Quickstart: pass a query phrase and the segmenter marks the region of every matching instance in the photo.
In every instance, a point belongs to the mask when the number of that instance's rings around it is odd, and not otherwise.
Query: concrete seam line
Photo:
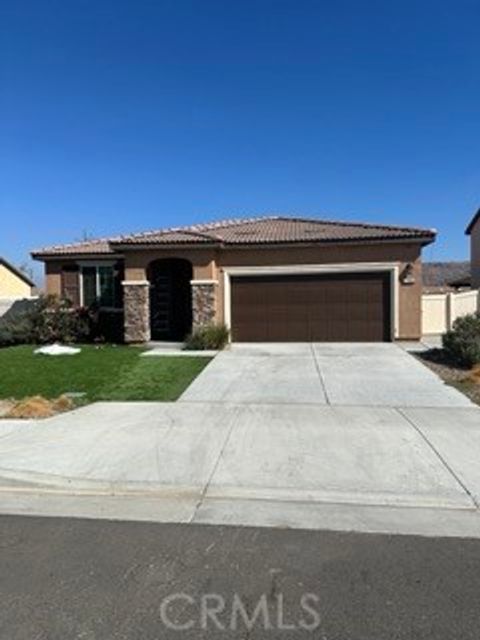
[[[320,368],[314,348],[313,344],[310,344],[310,348],[314,362],[315,367],[317,371],[322,389],[324,393],[327,405],[332,405],[329,397],[327,391],[324,378]]]
[[[231,436],[239,411],[239,407],[237,407],[233,417],[229,428],[217,459],[201,493],[199,498],[193,510],[192,516],[189,520],[190,525],[195,521],[198,511],[204,500],[211,484],[213,478],[217,470]]]
[[[419,426],[407,415],[404,412],[401,408],[394,409],[410,424],[421,437],[457,482],[469,497],[477,509],[480,507],[480,505],[473,494],[459,476],[453,469],[442,455],[430,441]]]

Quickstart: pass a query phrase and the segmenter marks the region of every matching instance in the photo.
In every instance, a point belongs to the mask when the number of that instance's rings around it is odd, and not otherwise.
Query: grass
[[[34,395],[41,395],[47,398],[54,398],[69,392],[82,392],[86,394],[81,402],[104,401],[175,401],[208,363],[209,358],[187,357],[141,357],[142,349],[134,347],[106,345],[102,346],[84,345],[80,354],[72,356],[46,356],[34,354],[34,346],[18,346],[0,349],[0,399],[18,399]]]

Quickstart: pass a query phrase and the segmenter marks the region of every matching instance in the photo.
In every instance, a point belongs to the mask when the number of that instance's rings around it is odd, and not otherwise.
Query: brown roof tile
[[[436,232],[432,230],[407,227],[392,226],[279,216],[225,220],[206,224],[152,231],[121,236],[105,240],[52,247],[33,252],[34,257],[53,255],[63,255],[83,253],[107,253],[128,248],[133,245],[212,245],[286,244],[297,243],[331,243],[361,241],[378,241],[411,239],[422,240],[428,243],[434,240]]]
[[[33,257],[49,256],[76,255],[85,255],[108,254],[114,253],[113,249],[110,246],[108,239],[99,239],[61,245],[56,245],[35,250],[31,252]]]
[[[221,221],[208,224],[195,225],[176,229],[153,231],[111,239],[111,245],[146,244],[194,243],[253,244],[309,242],[331,242],[376,239],[380,240],[402,238],[423,238],[433,240],[436,231],[423,229],[345,222],[275,216]]]

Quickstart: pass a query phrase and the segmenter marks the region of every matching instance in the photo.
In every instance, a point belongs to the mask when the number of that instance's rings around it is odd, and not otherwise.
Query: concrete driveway
[[[214,360],[183,394],[181,402],[231,402],[245,404],[311,404],[341,406],[429,407],[467,407],[472,405],[465,396],[454,389],[445,385],[436,375],[399,346],[391,344],[236,344],[218,355]]]
[[[480,470],[480,410],[396,345],[241,345],[219,355],[176,403],[100,403],[41,422],[0,421],[0,512],[121,518],[177,522],[240,524],[439,535],[480,536]]]

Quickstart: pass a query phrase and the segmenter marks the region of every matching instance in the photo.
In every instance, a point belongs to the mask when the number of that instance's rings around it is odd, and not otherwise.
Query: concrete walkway
[[[0,421],[0,512],[118,518],[174,522],[194,522],[443,535],[480,536],[480,470],[480,410],[454,389],[446,387],[436,376],[396,345],[243,345],[217,356],[177,403],[98,403],[64,415],[39,422]]]

